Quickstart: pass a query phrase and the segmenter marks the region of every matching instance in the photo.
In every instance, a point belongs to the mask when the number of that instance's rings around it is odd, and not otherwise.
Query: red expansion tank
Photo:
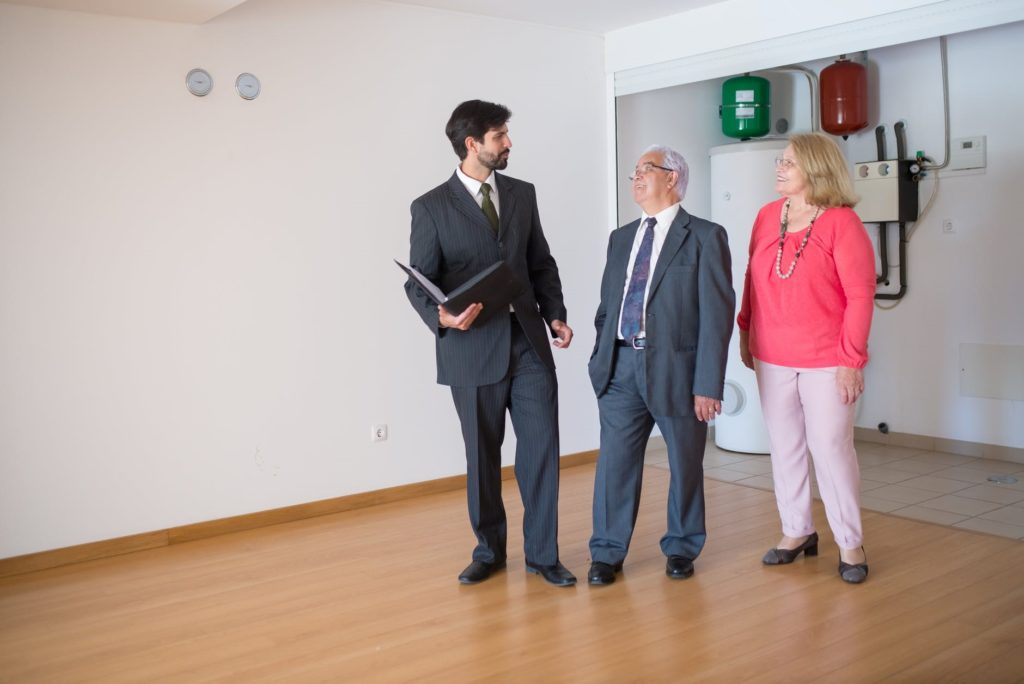
[[[821,71],[820,80],[821,123],[823,130],[833,135],[847,136],[866,127],[868,123],[867,80],[867,70],[863,64],[850,61],[843,54],[836,62]]]

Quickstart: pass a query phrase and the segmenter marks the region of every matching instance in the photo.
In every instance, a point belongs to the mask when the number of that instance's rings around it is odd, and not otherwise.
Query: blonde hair
[[[859,199],[854,193],[850,174],[846,160],[835,141],[822,133],[803,133],[790,136],[789,141],[793,148],[797,163],[807,185],[806,201],[810,204],[826,208],[833,207],[853,207]]]

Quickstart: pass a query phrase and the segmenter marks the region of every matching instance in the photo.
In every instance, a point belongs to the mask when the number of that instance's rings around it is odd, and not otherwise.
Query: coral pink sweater
[[[816,368],[838,366],[861,368],[868,362],[867,346],[872,314],[876,279],[874,249],[861,221],[852,209],[843,207],[826,209],[815,222],[807,245],[789,279],[780,279],[775,271],[783,198],[766,205],[760,210],[753,228],[741,307],[737,320],[740,330],[749,331],[749,347],[753,356],[768,363],[799,368]],[[805,231],[787,233],[780,270],[786,274]]]

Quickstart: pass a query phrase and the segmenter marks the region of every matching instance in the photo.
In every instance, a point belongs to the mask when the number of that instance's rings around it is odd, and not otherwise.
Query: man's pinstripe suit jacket
[[[527,286],[513,304],[517,318],[531,345],[545,365],[554,373],[554,362],[550,346],[550,321],[567,321],[558,271],[541,227],[534,185],[495,172],[494,176],[500,204],[499,229],[496,237],[480,207],[454,173],[449,180],[413,201],[411,208],[410,264],[444,291],[449,292],[498,260],[504,260]],[[411,280],[405,286],[410,302],[436,338],[437,383],[453,386],[482,386],[500,381],[508,371],[511,341],[511,327],[506,316],[494,316],[466,331],[438,328],[437,306]]]

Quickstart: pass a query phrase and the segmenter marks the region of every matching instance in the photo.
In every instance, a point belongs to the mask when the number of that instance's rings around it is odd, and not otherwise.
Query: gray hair
[[[685,196],[689,179],[689,168],[685,159],[680,153],[673,149],[666,146],[654,144],[647,148],[643,154],[653,153],[652,152],[660,154],[663,159],[663,166],[677,172],[676,188],[680,202]]]

